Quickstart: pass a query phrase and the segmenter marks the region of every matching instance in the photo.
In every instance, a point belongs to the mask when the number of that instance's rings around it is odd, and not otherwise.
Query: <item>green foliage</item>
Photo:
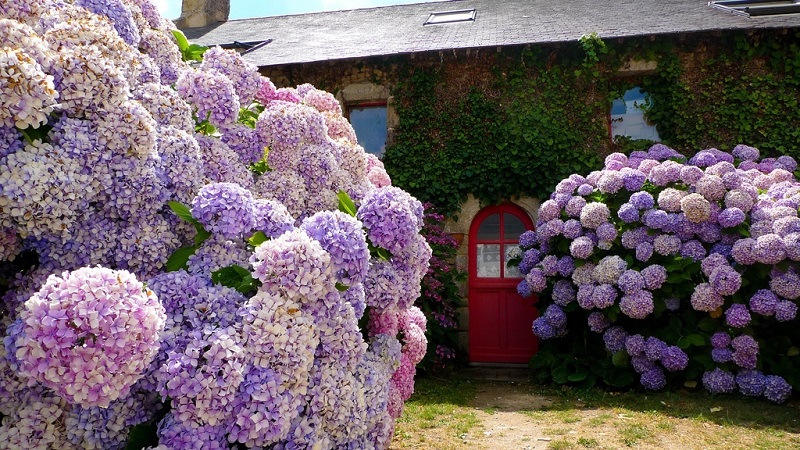
[[[564,60],[564,65],[546,65],[529,50],[499,61],[493,84],[494,95],[472,87],[463,92],[446,92],[435,88],[445,82],[441,68],[408,67],[409,74],[394,92],[400,122],[394,144],[386,148],[384,163],[395,184],[407,190],[421,200],[432,202],[445,214],[453,214],[469,193],[473,194],[486,205],[519,195],[546,197],[560,179],[575,171],[583,171],[598,164],[599,156],[594,150],[601,147],[607,133],[606,125],[593,119],[607,109],[606,98],[586,95],[590,83],[575,76],[575,68],[581,64],[580,60]]]
[[[432,202],[447,216],[456,212],[469,193],[487,205],[518,196],[548,197],[556,183],[572,173],[585,173],[597,167],[603,155],[612,150],[627,153],[648,148],[653,142],[626,138],[609,139],[608,114],[612,100],[634,86],[642,86],[648,94],[648,102],[642,107],[649,121],[657,125],[662,142],[680,151],[693,153],[703,148],[716,147],[726,151],[743,142],[761,149],[762,156],[792,155],[800,159],[800,30],[782,34],[764,31],[752,33],[728,32],[720,39],[696,38],[645,40],[628,40],[621,44],[602,41],[595,33],[584,35],[577,43],[557,48],[537,47],[517,53],[505,50],[492,60],[495,78],[485,85],[463,83],[449,89],[447,66],[406,65],[393,94],[400,121],[393,144],[388,146],[383,161],[394,183],[424,201]],[[615,72],[629,60],[658,61],[655,73],[628,75]]]
[[[202,56],[209,48],[198,44],[190,44],[182,31],[176,29],[171,31],[177,42],[183,61],[202,61]]]
[[[187,206],[175,201],[169,201],[168,205],[175,215],[185,221],[189,222],[194,226],[196,231],[194,239],[194,245],[179,248],[170,255],[165,265],[167,271],[170,272],[188,268],[188,259],[193,255],[203,242],[211,236],[211,233],[207,231],[201,223],[191,215],[191,210]]]
[[[236,265],[231,265],[212,272],[211,279],[214,284],[218,284],[232,288],[244,294],[251,294],[256,291],[261,282],[253,278],[249,270],[243,267]]]
[[[466,273],[455,267],[455,258],[458,244],[452,236],[444,232],[443,225],[444,217],[436,212],[431,204],[425,204],[424,224],[422,232],[433,251],[428,272],[422,280],[422,293],[415,303],[427,317],[426,336],[428,340],[427,352],[420,366],[427,370],[438,370],[447,368],[463,358],[458,353],[458,343],[457,328],[458,316],[457,309],[463,305],[459,287],[466,278]]]
[[[659,134],[664,142],[679,150],[696,150],[712,147],[728,150],[741,142],[759,148],[763,155],[772,156],[787,154],[797,157],[800,151],[797,144],[800,140],[800,48],[798,44],[800,32],[793,31],[783,35],[772,33],[730,33],[725,39],[733,45],[713,47],[701,41],[688,50],[695,52],[696,58],[681,58],[672,48],[666,47],[658,51],[658,75],[644,79],[643,85],[653,100],[647,112],[649,118],[658,125]]]

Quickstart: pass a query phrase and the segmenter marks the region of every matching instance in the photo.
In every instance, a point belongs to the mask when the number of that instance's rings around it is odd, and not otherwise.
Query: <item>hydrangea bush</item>
[[[712,393],[738,392],[783,403],[800,384],[800,334],[796,326],[797,302],[800,297],[800,193],[796,160],[788,156],[761,159],[756,148],[740,145],[729,153],[714,149],[703,150],[688,158],[659,143],[647,150],[607,156],[604,169],[583,176],[575,174],[559,183],[551,197],[541,205],[536,231],[521,235],[520,246],[525,252],[518,265],[525,278],[517,288],[525,297],[537,292],[544,301],[542,315],[533,322],[533,332],[544,342],[533,362],[543,376],[561,383],[574,382],[593,383],[599,379],[619,387],[638,381],[646,389],[657,390],[669,385],[702,386]]]
[[[334,96],[308,85],[279,89],[235,52],[191,45],[147,0],[17,0],[0,4],[0,333],[0,442],[19,449],[206,449],[387,448],[404,402],[413,391],[415,369],[427,350],[425,314],[414,306],[432,251],[422,234],[423,205],[392,184],[380,161],[364,153]]]

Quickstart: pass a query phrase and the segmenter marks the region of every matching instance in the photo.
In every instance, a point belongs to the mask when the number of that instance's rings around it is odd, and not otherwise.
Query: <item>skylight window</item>
[[[450,23],[459,22],[471,22],[475,20],[476,14],[476,9],[468,9],[466,10],[457,10],[431,13],[429,17],[423,25]]]
[[[721,9],[737,14],[744,15],[750,17],[754,16],[792,14],[800,13],[800,4],[795,0],[722,0],[718,1],[713,1],[709,2],[709,6],[715,7]]]

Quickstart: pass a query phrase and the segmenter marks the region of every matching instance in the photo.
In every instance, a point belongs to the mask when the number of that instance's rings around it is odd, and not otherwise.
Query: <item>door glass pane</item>
[[[508,213],[504,213],[504,232],[503,241],[518,241],[520,235],[526,231],[525,226],[521,220],[517,217]]]
[[[501,275],[500,268],[501,270],[500,245],[498,244],[477,244],[477,276],[483,278],[499,278]]]
[[[500,240],[500,214],[493,214],[485,219],[481,224],[478,230],[478,234],[477,236],[478,240]],[[498,249],[498,255],[499,253],[499,247]]]
[[[504,278],[522,278],[522,275],[517,266],[511,267],[508,266],[508,262],[510,259],[517,258],[520,256],[521,251],[518,246],[514,245],[506,245],[504,255],[504,262],[503,262],[505,270]]]

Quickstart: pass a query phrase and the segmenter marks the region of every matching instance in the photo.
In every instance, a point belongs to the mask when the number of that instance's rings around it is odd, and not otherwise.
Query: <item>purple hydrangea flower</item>
[[[569,255],[565,255],[558,259],[556,268],[559,275],[564,277],[568,277],[574,272],[575,268],[575,263],[573,258]]]
[[[744,238],[735,242],[731,250],[731,257],[738,263],[745,266],[754,264],[756,262],[756,258],[753,249],[756,242],[754,239],[748,238]]]
[[[528,250],[534,247],[538,242],[537,236],[535,232],[531,230],[527,230],[520,235],[519,242],[520,247],[525,250]]]
[[[603,313],[599,312],[594,312],[590,313],[587,319],[587,323],[591,331],[597,333],[601,333],[612,324],[607,317]]]
[[[765,264],[776,264],[782,261],[786,255],[786,250],[784,246],[782,238],[778,235],[773,233],[769,233],[758,237],[752,247],[753,256],[757,262]]]
[[[579,221],[575,219],[568,219],[564,223],[562,232],[563,236],[569,239],[575,239],[583,234],[583,228]]]
[[[667,279],[667,270],[661,265],[657,264],[653,264],[642,269],[641,273],[644,280],[644,287],[652,291],[654,291],[661,288],[661,287]]]
[[[603,203],[597,202],[588,203],[581,211],[580,218],[581,223],[584,227],[594,229],[603,223],[607,222],[610,217],[610,212],[608,206]]]
[[[626,294],[631,294],[637,291],[642,290],[645,286],[645,279],[639,271],[628,269],[620,275],[617,283],[621,291]]]
[[[547,282],[546,277],[543,271],[539,268],[534,268],[527,274],[525,279],[531,289],[535,292],[541,292],[545,289]]]
[[[745,214],[742,210],[737,207],[729,207],[724,210],[719,214],[718,219],[719,224],[724,228],[732,228],[744,222],[745,218]]]
[[[253,198],[252,193],[235,183],[213,183],[204,186],[192,201],[191,213],[208,231],[219,234],[228,239],[240,238],[251,231],[255,223],[253,212]]]
[[[357,216],[366,227],[369,240],[373,245],[384,248],[393,253],[398,252],[409,245],[422,227],[423,209],[419,201],[401,189],[391,186],[376,189],[365,196],[360,205]]]
[[[645,348],[645,338],[639,334],[629,335],[626,340],[625,344],[625,348],[627,352],[630,356],[638,356],[644,354]]]
[[[594,307],[604,309],[614,305],[617,297],[618,293],[615,287],[609,284],[600,284],[592,291],[592,303]]]
[[[679,253],[681,246],[681,241],[678,236],[661,234],[656,237],[653,243],[653,247],[655,252],[661,255],[667,256]]]
[[[530,287],[525,279],[522,279],[517,285],[517,293],[523,297],[527,298],[531,296],[535,293],[534,292]]]
[[[726,320],[726,324],[734,328],[742,328],[748,325],[751,321],[751,317],[746,305],[737,303],[730,306],[725,312]]]
[[[750,309],[754,312],[769,317],[775,314],[775,312],[779,299],[773,291],[766,289],[761,289],[754,294],[750,299]]]
[[[531,248],[526,250],[520,263],[518,268],[523,275],[527,275],[533,267],[541,261],[541,252],[535,248]]]
[[[773,402],[778,403],[783,403],[790,397],[792,390],[791,385],[782,377],[775,375],[767,375],[764,379],[764,397]]]
[[[680,251],[681,256],[683,257],[692,259],[696,261],[699,261],[706,257],[706,249],[700,241],[696,240],[690,240],[682,243]]]
[[[729,348],[713,348],[711,353],[712,359],[715,363],[721,364],[726,363],[732,360],[733,350]]]
[[[713,311],[724,304],[724,298],[718,293],[717,293],[709,283],[701,283],[695,287],[695,289],[691,296],[691,303],[693,308],[698,311]]]
[[[159,349],[159,333],[163,330],[166,318],[164,308],[151,290],[147,288],[130,273],[123,270],[117,271],[101,267],[87,267],[57,275],[51,275],[45,284],[25,304],[19,315],[20,326],[7,338],[16,350],[14,355],[22,375],[40,382],[71,402],[86,407],[108,407],[113,400],[126,397],[134,383],[139,380]]]
[[[702,380],[704,387],[713,394],[730,393],[735,389],[736,385],[734,376],[730,373],[719,368],[715,368],[714,370],[705,372],[703,375]]]
[[[776,320],[783,322],[791,321],[796,317],[798,308],[796,304],[792,301],[788,300],[781,300],[776,304],[775,311],[775,316]]]
[[[633,293],[624,295],[619,302],[620,310],[623,314],[635,319],[643,319],[653,312],[654,308],[654,303],[652,293],[646,290],[641,290]]]
[[[585,259],[589,257],[593,252],[594,244],[590,238],[586,236],[581,236],[572,241],[570,245],[570,252],[571,256],[577,259]]]
[[[624,329],[618,326],[607,328],[603,335],[603,339],[606,347],[611,353],[615,353],[624,349],[625,347],[625,342],[628,336]]]
[[[790,269],[785,272],[776,271],[769,283],[770,289],[776,294],[781,297],[792,300],[797,300],[800,296],[800,273],[794,269]]]
[[[760,396],[764,393],[766,377],[760,371],[752,370],[742,370],[736,375],[735,379],[741,393],[746,396],[756,397]]]
[[[546,340],[551,339],[557,336],[557,332],[555,328],[550,323],[546,321],[544,317],[539,317],[533,321],[532,328],[533,333],[541,339]]]
[[[595,284],[583,284],[579,286],[577,294],[577,301],[580,307],[587,310],[594,308],[593,293],[595,288]]]
[[[626,167],[626,168],[621,169],[620,173],[621,173],[623,178],[623,182],[625,189],[631,192],[635,192],[640,190],[643,186],[646,180],[646,174],[640,171],[633,168]]]
[[[709,277],[709,281],[714,291],[721,295],[732,295],[740,289],[742,282],[741,274],[739,273],[731,267],[726,265],[721,265],[713,270]]]
[[[733,148],[731,154],[736,158],[747,161],[754,161],[759,159],[759,152],[756,148],[740,144]]]
[[[636,246],[635,255],[637,260],[643,262],[647,262],[654,253],[654,245],[649,242],[642,242]]]
[[[655,204],[655,201],[653,197],[649,192],[642,191],[632,194],[629,200],[629,203],[639,210],[648,210],[653,208]]]
[[[639,220],[639,211],[633,204],[629,203],[623,203],[620,207],[616,215],[625,223],[633,223]]]
[[[565,312],[558,304],[552,304],[547,307],[543,316],[547,322],[555,328],[562,328],[566,326],[567,322],[567,316]]]
[[[658,390],[663,388],[666,384],[666,378],[664,373],[661,369],[656,367],[647,371],[642,374],[640,378],[640,382],[644,388],[651,390]]]
[[[748,335],[741,335],[732,339],[730,344],[733,348],[735,350],[739,352],[757,354],[759,350],[759,344],[752,336]]]
[[[648,371],[658,367],[656,363],[650,360],[642,354],[641,355],[631,356],[630,361],[631,365],[637,373],[642,374]]]
[[[668,216],[666,211],[659,209],[651,209],[646,211],[642,217],[642,223],[648,227],[652,229],[660,229],[667,225],[668,221]]]
[[[567,280],[562,279],[554,283],[552,291],[552,298],[555,303],[562,306],[565,306],[576,300],[576,291],[573,284]]]
[[[710,341],[714,348],[725,348],[729,346],[731,342],[731,338],[729,334],[725,332],[717,332],[711,336]]]
[[[668,348],[667,344],[663,341],[655,337],[650,336],[645,340],[644,353],[646,357],[652,361],[657,361],[661,360],[664,352]]]
[[[706,277],[710,277],[714,270],[720,267],[728,266],[728,262],[724,255],[717,253],[712,253],[702,260],[701,265],[701,270]]]
[[[661,362],[666,370],[672,372],[680,371],[686,369],[689,359],[687,354],[677,346],[669,346],[662,351]]]
[[[324,250],[329,253],[337,281],[347,286],[361,283],[367,277],[369,258],[369,250],[362,224],[355,218],[339,211],[323,211],[303,220],[300,226],[311,237],[319,242]]]

